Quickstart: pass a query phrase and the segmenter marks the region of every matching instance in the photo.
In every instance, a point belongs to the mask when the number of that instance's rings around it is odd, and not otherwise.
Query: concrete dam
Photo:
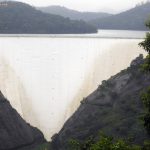
[[[64,123],[74,112],[80,104],[81,100],[97,88],[97,87],[102,81],[107,79],[129,66],[131,61],[140,54],[145,52],[137,44],[143,40],[139,39],[130,39],[108,38],[90,38],[74,37],[70,38],[66,37],[52,37],[44,36],[40,38],[35,36],[32,37],[18,36],[0,37],[0,89],[5,96],[10,102],[13,107],[17,110],[24,119],[32,125],[39,128],[44,134],[49,141],[53,134],[57,133],[62,127]]]

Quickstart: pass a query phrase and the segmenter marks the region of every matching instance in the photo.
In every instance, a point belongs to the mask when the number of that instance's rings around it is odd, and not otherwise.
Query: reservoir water
[[[79,105],[81,100],[97,88],[101,81],[108,79],[108,78],[129,66],[130,62],[141,53],[145,52],[137,45],[144,39],[145,32],[139,31],[122,31],[102,30],[97,34],[73,35],[0,35],[0,89],[8,99],[12,105],[20,114],[24,119],[32,125],[39,128],[44,134],[47,139],[50,140],[51,136],[60,130],[64,123],[73,113]]]

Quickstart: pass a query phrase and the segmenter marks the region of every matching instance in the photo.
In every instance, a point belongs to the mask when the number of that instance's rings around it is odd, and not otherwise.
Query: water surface
[[[93,34],[0,34],[1,37],[10,37],[8,36],[13,37],[40,37],[38,38],[45,37],[62,38],[75,38],[73,37],[80,38],[117,38],[122,39],[120,38],[133,39],[143,39],[145,37],[145,33],[148,31],[139,31],[123,30],[98,30],[98,32]]]

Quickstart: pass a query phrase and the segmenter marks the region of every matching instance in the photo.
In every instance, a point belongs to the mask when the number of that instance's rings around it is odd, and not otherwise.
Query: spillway
[[[72,38],[58,37],[23,37],[15,36],[9,37],[0,37],[0,89],[13,106],[27,122],[34,126],[39,128],[44,134],[49,141],[52,135],[60,130],[64,123],[73,113],[79,105],[81,100],[89,94],[104,80],[108,79],[108,78],[129,66],[130,62],[141,53],[145,52],[137,45],[142,39],[130,39],[88,38],[76,37]]]

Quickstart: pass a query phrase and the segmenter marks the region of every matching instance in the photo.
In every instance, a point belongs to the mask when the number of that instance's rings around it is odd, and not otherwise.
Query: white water
[[[14,108],[19,112],[26,121],[42,130],[46,138],[50,139],[52,135],[60,130],[64,123],[72,114],[76,110],[82,99],[90,93],[104,80],[117,73],[128,66],[133,59],[143,52],[138,46],[138,44],[142,39],[113,39],[91,38],[81,38],[77,37],[71,38],[59,37],[51,38],[53,37],[40,37],[0,37],[0,89],[9,100]]]

